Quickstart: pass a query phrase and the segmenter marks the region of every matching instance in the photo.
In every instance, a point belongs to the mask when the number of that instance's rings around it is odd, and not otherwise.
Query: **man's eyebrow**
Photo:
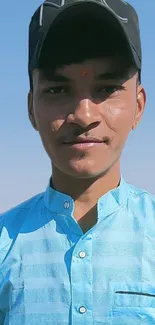
[[[41,74],[41,80],[45,80],[57,82],[70,82],[73,81],[69,78],[58,73],[59,72],[43,71]],[[126,77],[126,73],[125,71],[119,72],[121,71],[118,71],[114,72],[108,72],[102,73],[98,75],[96,75],[95,79],[98,80],[117,80],[121,80]]]
[[[121,80],[126,76],[126,72],[125,71],[121,72],[118,71],[114,72],[110,72],[102,73],[96,76],[96,80],[114,80],[118,79]]]
[[[68,82],[72,80],[68,78],[58,73],[58,72],[45,71],[41,73],[41,80],[45,80],[57,82]]]

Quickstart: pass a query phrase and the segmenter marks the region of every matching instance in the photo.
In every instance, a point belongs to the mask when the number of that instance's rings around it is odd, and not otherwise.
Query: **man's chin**
[[[67,174],[72,177],[80,179],[88,179],[95,178],[100,175],[104,173],[104,170],[103,165],[97,167],[97,161],[96,164],[86,163],[77,162],[71,163],[71,162],[67,165],[69,166],[63,166],[63,173]]]

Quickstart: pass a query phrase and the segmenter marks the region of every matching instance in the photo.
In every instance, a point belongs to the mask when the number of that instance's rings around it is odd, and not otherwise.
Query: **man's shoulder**
[[[133,195],[145,197],[145,196],[151,199],[151,200],[155,200],[155,194],[154,194],[143,188],[138,187],[132,184],[128,184],[128,187],[129,185],[131,195]]]
[[[43,205],[43,201],[44,193],[41,193],[37,195],[24,202],[4,213],[0,214],[0,265],[9,251],[16,239],[17,239],[18,235],[24,232],[25,226],[28,227],[25,229],[28,229],[29,224],[34,224],[36,218],[34,218],[35,213],[37,215]]]
[[[1,235],[1,231],[5,224],[11,225],[13,222],[14,228],[16,224],[17,225],[19,218],[25,217],[27,213],[35,209],[36,206],[36,209],[40,201],[42,201],[42,200],[44,196],[44,192],[36,195],[23,202],[7,211],[0,214],[0,233]]]
[[[129,185],[129,198],[132,198],[130,199],[136,200],[137,204],[139,202],[141,205],[143,201],[143,203],[146,207],[146,205],[150,205],[154,206],[154,210],[155,208],[155,195],[151,193],[145,189],[137,187],[131,184],[127,184]]]

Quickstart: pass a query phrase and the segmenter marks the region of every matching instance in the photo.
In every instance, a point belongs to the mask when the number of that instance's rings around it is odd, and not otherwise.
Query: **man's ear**
[[[139,85],[137,89],[137,105],[135,115],[134,123],[132,129],[134,130],[139,123],[141,119],[144,112],[145,107],[146,103],[146,94],[143,86],[141,85]]]
[[[31,90],[28,94],[28,112],[29,118],[31,122],[32,125],[36,131],[38,131],[37,126],[37,124],[35,118],[33,103],[33,93]]]

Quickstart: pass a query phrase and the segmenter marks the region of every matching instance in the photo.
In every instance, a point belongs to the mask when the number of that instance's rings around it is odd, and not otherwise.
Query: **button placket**
[[[86,313],[87,309],[83,306],[82,305],[79,309],[79,313],[82,314]]]
[[[91,259],[92,253],[92,234],[88,234],[81,237],[75,246],[72,256],[71,269],[72,293],[72,323],[75,325],[83,324],[84,325],[87,321],[91,325],[93,324],[93,317],[92,313],[93,301],[93,290],[92,285],[93,279]],[[89,294],[86,294],[86,290],[87,292]]]
[[[84,251],[80,251],[79,254],[80,259],[81,258],[85,258],[86,257],[86,253]]]

